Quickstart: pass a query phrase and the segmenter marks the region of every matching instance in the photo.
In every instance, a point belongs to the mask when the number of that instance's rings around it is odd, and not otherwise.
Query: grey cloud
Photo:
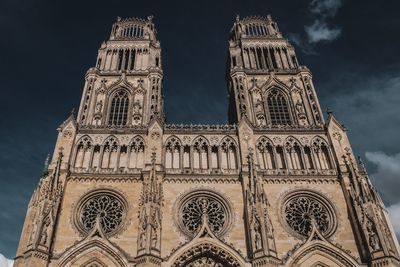
[[[397,205],[400,205],[400,196],[398,193],[400,186],[400,153],[393,155],[388,155],[381,151],[377,152],[366,152],[365,155],[368,160],[377,166],[377,171],[370,175],[374,178],[374,182],[378,189],[388,202],[389,203],[397,203]],[[397,211],[400,211],[400,206],[394,209]]]
[[[341,29],[337,27],[330,28],[325,21],[317,20],[315,20],[313,24],[304,27],[306,33],[308,37],[308,41],[313,44],[313,43],[317,43],[322,41],[329,42],[334,40],[339,37],[341,33]]]
[[[319,87],[323,92],[320,96],[320,100],[324,107],[329,107],[334,111],[334,115],[348,128],[351,141],[354,150],[358,153],[364,154],[365,151],[383,151],[388,154],[396,154],[400,152],[400,142],[398,138],[400,127],[399,105],[400,101],[400,77],[398,70],[400,66],[391,74],[384,74],[376,76],[372,76],[360,71],[353,66],[347,70],[343,70],[339,73],[332,74],[330,78],[326,79]],[[388,201],[394,201],[385,195],[382,197]]]
[[[304,26],[304,33],[298,34],[289,34],[289,39],[299,46],[305,54],[312,55],[316,55],[315,47],[317,43],[323,42],[327,43],[335,40],[340,36],[342,31],[340,27],[334,25],[330,25],[328,20],[334,17],[342,4],[341,0],[312,0],[308,7],[308,12],[312,15],[313,21],[310,23]]]
[[[390,219],[392,223],[394,230],[399,241],[400,239],[400,203],[399,203],[392,205],[389,207],[388,208]]]
[[[400,153],[393,155],[388,155],[381,151],[376,152],[366,152],[366,158],[371,162],[377,166],[377,170],[371,175],[374,179],[374,182],[378,189],[381,193],[387,199],[389,203],[395,203],[388,207],[389,214],[394,230],[399,240],[400,238],[400,197],[398,193],[398,189],[400,188]]]
[[[311,13],[320,15],[323,17],[331,17],[335,16],[338,10],[341,6],[343,1],[339,0],[312,0],[309,6],[309,10]]]

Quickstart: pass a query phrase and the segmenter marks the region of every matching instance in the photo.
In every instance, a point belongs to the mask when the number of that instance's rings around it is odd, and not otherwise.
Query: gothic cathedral
[[[53,156],[46,165],[42,176],[29,204],[14,266],[95,267],[118,266],[206,267],[295,266],[313,267],[400,266],[400,249],[386,210],[361,161],[354,156],[345,129],[331,114],[324,120],[309,69],[299,64],[293,46],[284,38],[273,20],[269,17],[236,18],[230,33],[226,77],[230,100],[228,109],[229,125],[197,125],[167,124],[164,119],[162,83],[163,75],[161,49],[152,17],[119,19],[112,26],[110,38],[101,44],[95,66],[87,70],[79,112],[76,117],[72,115],[60,125]]]

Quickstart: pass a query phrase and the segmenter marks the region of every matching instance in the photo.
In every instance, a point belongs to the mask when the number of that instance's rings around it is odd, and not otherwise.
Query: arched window
[[[261,169],[275,169],[276,167],[273,151],[273,147],[271,141],[264,137],[260,138],[257,144],[257,149],[258,161]]]
[[[317,170],[318,169],[331,169],[332,165],[330,159],[329,152],[328,148],[326,144],[321,138],[318,137],[313,140],[312,145],[315,157],[315,162]]]
[[[118,142],[116,138],[115,137],[111,137],[104,143],[103,150],[102,161],[101,166],[102,168],[106,168],[113,169],[117,167],[117,162],[118,146]]]
[[[180,167],[180,158],[181,146],[180,142],[177,138],[173,137],[171,139],[167,141],[166,145],[165,164],[166,168],[171,169],[179,169]]]
[[[193,147],[193,164],[194,164],[193,168],[196,169],[208,169],[208,144],[206,140],[202,137],[201,137],[196,140],[195,141]]]
[[[143,139],[141,137],[137,136],[131,142],[129,146],[128,152],[129,154],[129,162],[128,167],[132,169],[139,168],[143,168],[144,166],[144,153],[145,147]]]
[[[75,167],[80,168],[87,168],[89,167],[91,151],[92,147],[91,140],[88,136],[86,136],[82,138],[78,144],[76,154],[75,163]]]
[[[114,126],[123,126],[127,124],[127,117],[128,113],[129,101],[128,93],[124,90],[119,90],[119,91],[115,93],[111,101],[111,106],[110,108],[108,124]]]
[[[296,169],[304,169],[304,165],[302,159],[302,154],[300,146],[298,142],[294,139],[290,137],[286,142],[285,146],[287,155],[288,165],[290,165],[289,168]]]
[[[270,118],[272,125],[291,125],[291,121],[288,106],[285,98],[281,92],[277,89],[274,89],[269,92],[267,99],[267,102]]]
[[[234,142],[231,138],[227,137],[222,141],[221,146],[221,153],[222,169],[236,169],[237,167],[236,148],[236,146]]]

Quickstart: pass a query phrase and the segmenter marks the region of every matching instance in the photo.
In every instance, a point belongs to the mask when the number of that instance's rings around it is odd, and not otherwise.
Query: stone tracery
[[[300,236],[307,237],[311,233],[313,220],[314,221],[322,235],[329,236],[335,230],[336,222],[336,218],[332,207],[325,201],[311,193],[307,192],[303,192],[301,193],[295,193],[287,199],[283,205],[283,216],[286,223],[294,233]]]
[[[123,202],[119,197],[112,193],[108,192],[99,192],[97,193],[90,194],[90,196],[83,200],[79,206],[78,211],[76,215],[77,224],[81,231],[87,233],[94,227],[97,217],[99,217],[102,228],[105,234],[112,234],[116,232],[121,226],[125,217],[126,210],[125,206]]]
[[[202,224],[203,216],[206,216],[210,228],[216,236],[220,236],[225,233],[231,221],[230,212],[228,205],[222,198],[214,193],[206,191],[199,192],[195,192],[185,197],[180,204],[178,215],[178,223],[182,231],[186,234],[193,237],[200,228]]]

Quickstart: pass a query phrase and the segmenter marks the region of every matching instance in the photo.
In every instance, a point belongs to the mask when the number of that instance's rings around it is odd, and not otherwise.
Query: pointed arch
[[[285,151],[287,156],[288,168],[291,169],[299,170],[300,169],[304,169],[303,153],[303,149],[299,140],[291,136],[289,136],[285,141]]]
[[[328,143],[325,139],[320,136],[317,136],[313,138],[311,143],[312,151],[314,155],[315,167],[318,169],[326,170],[331,168],[332,170],[333,166],[330,154]]]
[[[89,168],[90,164],[93,145],[93,142],[90,136],[86,135],[84,136],[83,136],[77,141],[76,146],[75,157],[73,166],[77,168]]]
[[[273,87],[266,91],[266,101],[267,109],[269,116],[270,122],[273,126],[282,125],[292,125],[292,119],[290,111],[290,104],[288,96],[284,92],[283,90],[278,87]]]
[[[196,169],[208,169],[209,167],[208,161],[209,147],[209,141],[203,136],[199,136],[194,139],[192,144],[193,148],[193,168]]]
[[[144,167],[145,157],[145,142],[142,136],[138,135],[134,137],[133,137],[129,143],[127,148],[126,163],[127,168],[131,169],[142,168]],[[123,159],[122,150],[121,148],[121,154],[120,161]]]
[[[221,140],[220,144],[221,158],[221,168],[224,169],[228,169],[233,170],[238,168],[238,160],[237,151],[238,153],[237,145],[235,141],[232,137],[228,136],[226,136]]]
[[[59,261],[58,267],[81,266],[86,266],[92,262],[103,264],[99,266],[112,266],[125,267],[129,266],[126,257],[122,251],[121,251],[110,242],[101,238],[97,236],[91,239],[86,239],[79,243],[69,248],[61,257]],[[101,261],[98,259],[102,259]]]
[[[107,137],[103,143],[101,159],[101,168],[109,169],[113,169],[117,168],[117,160],[119,149],[119,141],[114,135]]]
[[[101,260],[97,258],[92,258],[94,259],[91,259],[81,265],[81,267],[107,267],[107,265],[101,261]]]
[[[166,140],[165,145],[165,167],[168,169],[180,169],[181,167],[181,157],[182,143],[180,139],[175,136],[171,136]]]
[[[261,169],[276,169],[276,164],[275,159],[273,142],[268,138],[264,136],[261,136],[257,141],[256,146],[258,163]]]
[[[247,264],[240,254],[229,246],[223,243],[217,239],[209,237],[202,237],[191,241],[179,249],[175,251],[171,257],[167,260],[166,266],[177,267],[192,266],[196,266],[195,263],[201,262],[201,260],[205,260],[209,259],[224,266],[240,267],[251,266]]]
[[[344,267],[355,267],[359,265],[354,258],[353,258],[344,251],[338,248],[332,244],[326,241],[320,240],[314,240],[307,242],[292,254],[284,266],[288,267],[297,266],[303,267],[310,266],[321,266]]]
[[[130,94],[128,90],[124,88],[119,88],[112,93],[109,98],[108,119],[108,125],[113,126],[123,126],[127,125],[128,121],[129,106],[130,98]]]

